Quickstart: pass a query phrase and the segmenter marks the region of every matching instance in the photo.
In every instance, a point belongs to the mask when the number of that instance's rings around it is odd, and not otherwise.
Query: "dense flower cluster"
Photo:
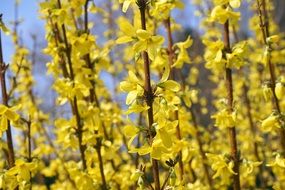
[[[270,12],[274,7],[270,0],[255,0],[248,2],[240,0],[196,0],[192,2],[201,18],[200,26],[205,30],[200,38],[193,34],[185,35],[176,40],[174,36],[184,28],[176,22],[174,15],[175,11],[181,11],[186,5],[181,0],[134,0],[104,1],[102,4],[88,0],[49,0],[39,3],[39,15],[45,22],[46,46],[42,51],[50,57],[47,65],[47,74],[53,78],[52,89],[56,92],[54,114],[45,113],[41,108],[41,101],[34,92],[35,79],[33,75],[33,68],[36,63],[35,54],[21,44],[16,28],[13,32],[0,19],[0,29],[6,35],[11,35],[15,46],[15,51],[9,66],[4,62],[1,47],[0,77],[2,100],[0,107],[0,146],[2,151],[0,165],[0,189],[76,189],[83,190],[104,189],[147,189],[160,190],[169,189],[210,190],[271,189],[280,190],[285,189],[285,79],[284,75],[285,45],[284,34],[279,34]],[[254,15],[249,21],[251,35],[245,39],[238,35],[245,2]],[[204,44],[204,53],[192,53],[198,51],[198,41]],[[113,81],[113,89],[105,79],[107,74]],[[208,81],[204,89],[200,86],[204,81]]]

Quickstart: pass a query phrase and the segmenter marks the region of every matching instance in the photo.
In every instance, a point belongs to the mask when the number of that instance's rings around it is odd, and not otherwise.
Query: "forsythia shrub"
[[[15,50],[9,65],[3,61],[4,44],[0,41],[0,77],[2,101],[0,108],[1,159],[0,164],[0,189],[65,189],[91,190],[96,189],[143,189],[164,190],[168,189],[211,190],[272,189],[285,190],[285,75],[284,71],[285,49],[285,36],[279,30],[273,19],[272,11],[274,7],[270,0],[196,0],[191,3],[200,19],[199,25],[203,30],[200,37],[194,34],[182,35],[183,26],[179,24],[176,14],[190,5],[180,0],[120,0],[116,1],[68,0],[49,0],[39,2],[39,16],[45,23],[45,39],[48,45],[41,51],[50,57],[46,64],[47,74],[53,77],[52,90],[56,93],[54,109],[55,114],[45,113],[41,107],[41,99],[34,91],[36,80],[33,67],[37,64],[35,49],[31,51],[23,45],[17,30],[18,23],[16,19],[13,31],[6,26],[1,17],[0,23],[1,35],[11,35]],[[240,32],[244,11],[250,11],[254,14],[249,20],[250,36],[242,36]],[[106,78],[112,78],[112,88]],[[16,8],[20,2],[15,1]]]

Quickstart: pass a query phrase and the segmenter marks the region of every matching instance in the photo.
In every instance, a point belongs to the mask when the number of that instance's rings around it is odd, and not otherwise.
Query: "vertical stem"
[[[48,133],[47,132],[45,127],[40,127],[40,133],[42,133],[42,135],[46,137],[48,143],[54,151],[55,154],[57,158],[59,158],[62,164],[62,166],[66,174],[68,179],[71,183],[73,187],[73,188],[77,190],[78,189],[74,180],[72,179],[67,167],[65,165],[65,161],[61,155],[60,155],[55,146],[51,138],[50,138]]]
[[[257,1],[257,9],[259,17],[260,25],[260,26],[262,33],[264,43],[269,49],[270,52],[272,48],[270,43],[268,43],[266,39],[270,36],[269,29],[269,24],[268,15],[266,7],[266,3],[265,0],[262,0],[262,2],[261,4],[259,0],[255,0]],[[276,81],[275,68],[271,60],[271,55],[269,51],[269,60],[268,58],[267,60],[267,64],[269,68],[270,80],[271,83],[270,86],[273,96],[273,100],[272,105],[273,103],[274,109],[279,113],[277,114],[281,115],[281,110],[278,99],[275,92]],[[280,130],[279,128],[280,138],[279,136],[281,147],[284,154],[285,152],[285,129],[281,128]],[[264,15],[264,20],[263,18]]]
[[[174,56],[174,52],[172,48],[173,46],[173,42],[171,26],[170,17],[167,17],[169,18],[165,21],[166,23],[166,27],[168,39],[168,57],[169,63],[170,69],[171,67],[170,73],[170,78],[171,80],[175,80],[175,68],[172,68],[171,66],[174,64],[174,60],[173,62]],[[179,111],[177,110],[175,110],[174,115],[174,119],[178,121],[178,124],[176,128],[176,135],[179,140],[181,140],[181,132],[179,122]],[[184,168],[182,158],[182,151],[180,151],[179,154],[179,158],[178,162],[179,166],[180,178],[181,182],[183,180],[184,170]]]
[[[32,152],[31,139],[31,121],[29,120],[30,121],[26,121],[27,125],[27,132],[28,148],[28,162],[32,162],[32,154],[31,156]],[[32,173],[30,172],[29,171],[30,175],[30,183],[29,190],[32,190]]]
[[[96,148],[98,158],[99,162],[100,173],[102,181],[102,188],[105,190],[107,190],[107,184],[104,171],[104,164],[101,152],[102,144],[102,139],[100,138],[96,138],[97,144],[95,148]],[[96,94],[95,87],[95,83],[94,79],[91,79],[90,81],[92,86],[89,91],[90,93],[90,99],[91,103],[95,103],[101,112],[100,105],[98,98]],[[88,23],[88,8],[89,0],[86,0],[84,6],[84,29],[86,34],[89,34]],[[89,53],[84,56],[85,62],[86,62],[89,69],[93,72],[94,72],[94,69],[91,63],[91,61],[90,54]],[[104,122],[102,125],[105,136],[107,139],[109,138],[105,127]]]
[[[2,100],[3,104],[8,107],[8,100],[6,84],[5,78],[5,74],[8,67],[4,62],[3,59],[2,42],[1,33],[1,29],[0,31],[0,80],[1,84]],[[8,121],[6,133],[8,150],[8,167],[10,168],[14,166],[15,160],[13,141],[11,127],[9,119]],[[0,15],[0,20],[2,20],[2,15]]]
[[[254,124],[252,115],[251,111],[252,109],[250,100],[248,96],[248,87],[244,81],[243,87],[242,85],[243,90],[243,94],[245,102],[247,115],[249,120],[250,128],[251,133],[254,140],[253,145],[253,152],[257,161],[262,161],[258,151],[259,148],[255,138],[256,136],[256,128]],[[263,187],[263,189],[266,185],[266,181],[263,178],[263,165],[260,165],[259,168],[260,173],[257,176],[261,183],[261,187]],[[236,29],[234,25],[232,26],[233,36],[234,37],[236,44],[239,40],[238,35]],[[241,77],[242,77],[241,71],[240,73]]]
[[[203,162],[203,166],[206,177],[207,180],[210,188],[212,188],[212,181],[207,164],[206,163],[207,158],[204,150],[202,141],[200,137],[200,133],[198,129],[198,125],[193,108],[191,106],[190,111],[191,117],[193,122],[194,128],[197,130],[196,139],[198,143],[199,151],[201,155]],[[168,44],[169,62],[171,63],[170,66],[173,64],[173,59],[174,53],[172,48],[173,46],[173,42],[171,28],[170,18],[169,17],[166,21],[166,26],[168,35],[168,39],[169,43]],[[186,82],[183,76],[181,69],[180,70],[176,70],[182,81],[182,89],[185,89],[186,85]],[[182,151],[180,156],[181,156],[179,160],[180,172],[183,174],[183,168],[182,155]],[[181,138],[181,136],[179,126],[178,124],[177,129],[177,135],[180,140]],[[175,70],[173,69],[172,69],[170,75],[173,78],[175,78]],[[178,115],[176,116],[178,120]],[[180,164],[181,161],[182,164]],[[177,113],[178,114],[178,110]]]
[[[189,108],[193,124],[193,125],[197,132],[196,135],[196,139],[198,143],[199,151],[202,158],[204,171],[206,176],[206,178],[208,182],[210,189],[212,189],[212,179],[210,174],[209,169],[206,163],[207,159],[204,148],[203,147],[203,142],[200,137],[201,137],[201,133],[199,130],[198,123],[196,117],[196,115],[194,111],[193,107],[191,107]],[[182,81],[182,85],[183,89],[185,89],[186,83],[185,78],[184,78],[182,73],[180,69],[179,72],[179,74]],[[190,170],[192,174],[192,176],[196,176],[193,169],[192,169],[190,165]]]
[[[102,141],[99,139],[95,139],[97,140],[96,149],[98,157],[99,163],[100,173],[102,181],[102,188],[103,190],[107,190],[108,188],[107,189],[107,184],[104,172],[103,164],[103,160],[101,152],[101,147],[102,143],[101,145]]]
[[[233,175],[233,184],[234,190],[240,190],[240,183],[239,164],[239,154],[237,144],[236,134],[236,130],[235,126],[233,126],[228,129],[230,141],[231,151],[231,156],[234,162],[234,165],[233,170],[236,174],[237,175]],[[228,111],[233,112],[233,88],[232,75],[232,71],[230,68],[226,68],[226,83],[227,95],[228,107]],[[231,51],[230,46],[229,24],[229,23],[228,19],[224,25],[224,41],[225,49],[226,53]]]
[[[254,145],[253,150],[254,148],[254,154],[257,160],[258,161],[262,161],[259,154],[258,149],[259,149],[258,144],[256,141],[256,128],[254,124],[253,119],[251,112],[252,108],[251,107],[251,103],[248,96],[248,88],[246,84],[244,82],[243,86],[243,90],[246,107],[248,117],[250,126],[250,129],[254,140],[253,145]],[[262,188],[266,186],[266,182],[263,177],[263,165],[260,165],[259,168],[260,173],[257,176],[260,180]]]
[[[206,177],[207,180],[209,185],[210,189],[212,189],[212,180],[208,167],[206,163],[207,159],[203,146],[202,139],[201,141],[200,135],[201,135],[198,128],[198,123],[197,123],[194,111],[191,107],[190,110],[190,111],[194,126],[194,127],[197,131],[196,135],[196,139],[198,143],[199,150],[202,157],[203,166]]]
[[[144,71],[145,77],[144,82],[145,98],[146,102],[149,107],[148,112],[148,130],[149,142],[151,145],[154,136],[151,131],[152,131],[152,126],[154,122],[153,115],[153,100],[154,98],[152,89],[151,85],[150,74],[150,60],[147,52],[143,50],[142,55],[144,62]],[[141,19],[141,26],[143,30],[146,30],[146,17],[145,13],[147,5],[147,1],[145,0],[138,0],[137,3],[139,7]],[[160,190],[159,170],[158,161],[159,160],[153,159],[152,160],[152,167],[153,175],[155,186],[155,190]]]
[[[251,132],[254,138],[255,138],[256,134],[256,128],[255,128],[251,112],[251,105],[248,95],[248,88],[246,84],[244,84],[243,87],[245,101],[247,113],[249,121],[250,127]],[[258,145],[255,140],[254,145],[254,152],[255,156],[258,161],[261,161],[258,151]]]
[[[82,120],[81,119],[78,108],[77,99],[75,96],[73,100],[71,103],[72,109],[76,119],[77,127],[77,135],[79,143],[79,146],[81,158],[83,164],[83,168],[84,170],[87,169],[86,157],[85,156],[86,145],[84,145],[82,144],[83,128]],[[62,28],[63,36],[63,40],[65,47],[65,51],[69,68],[70,75],[70,79],[74,82],[74,74],[72,66],[71,53],[71,47],[68,42],[65,25],[63,23],[61,27]],[[58,7],[61,8],[61,2],[62,1],[58,0]]]
[[[134,159],[136,160],[134,160],[135,164],[135,167],[138,168],[139,166],[139,155],[137,152]],[[138,126],[141,126],[143,121],[143,115],[141,112],[139,115],[138,122]],[[141,144],[140,140],[141,134],[138,134],[136,148],[139,148]]]
[[[191,178],[190,182],[193,183],[197,180],[197,175],[192,167],[192,164],[193,158],[191,158],[188,164],[190,173],[191,173]]]
[[[27,128],[28,126],[27,131],[28,146],[28,161],[31,162],[32,160],[31,151],[32,153],[31,140],[31,121],[27,121]]]

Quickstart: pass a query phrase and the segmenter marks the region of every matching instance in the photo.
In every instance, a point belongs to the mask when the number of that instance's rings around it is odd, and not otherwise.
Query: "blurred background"
[[[36,55],[34,70],[34,75],[36,83],[33,90],[36,96],[40,97],[42,101],[40,108],[44,111],[52,114],[54,112],[56,95],[51,87],[53,80],[51,77],[46,74],[46,64],[50,59],[42,53],[42,49],[46,46],[45,37],[44,21],[41,20],[38,11],[38,3],[42,1],[32,0],[1,0],[0,13],[3,13],[3,22],[13,31],[16,19],[17,31],[20,37],[19,43],[26,47]],[[205,5],[193,5],[191,0],[183,0],[185,4],[184,10],[177,10],[172,14],[177,23],[182,24],[182,30],[175,33],[175,41],[180,41],[185,39],[189,34],[195,39],[193,47],[189,51],[192,56],[203,56],[203,46],[199,37],[203,32],[201,25],[202,19],[197,12],[199,10],[199,6],[207,6],[207,2],[212,0],[204,0]],[[285,0],[274,0],[276,8],[273,11],[274,19],[279,26],[281,31],[285,32]],[[254,14],[246,8],[251,1],[244,0],[241,9],[242,13],[241,26],[239,31],[240,35],[245,37],[251,35],[248,29],[248,19]],[[202,63],[200,68],[199,66],[200,76],[197,88],[205,93],[205,97],[209,100],[211,99],[211,89],[209,89],[209,80],[204,77],[209,71],[204,68]],[[12,41],[11,36],[2,35],[4,61],[8,64],[13,54],[14,48]],[[114,89],[115,87],[110,75],[107,73],[103,73],[101,77],[110,89]],[[119,1],[117,0],[96,0],[95,3],[98,7],[105,9],[111,3],[108,1]],[[104,25],[102,28],[98,27],[93,32],[99,36],[104,32]],[[99,16],[94,16],[90,19],[96,23],[102,22],[102,18]],[[114,21],[121,13],[121,12],[114,13]],[[124,97],[118,100],[124,105]],[[208,122],[208,119],[201,119],[204,121]],[[18,7],[14,5],[18,2]],[[187,72],[189,68],[186,68]],[[103,43],[104,41],[98,42]]]

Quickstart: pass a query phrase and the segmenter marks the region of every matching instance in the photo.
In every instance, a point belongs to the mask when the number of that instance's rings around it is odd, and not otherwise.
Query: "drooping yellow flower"
[[[277,128],[280,128],[280,123],[278,118],[280,118],[276,115],[272,114],[271,115],[262,121],[261,126],[262,130],[266,131],[264,132],[269,132]]]
[[[211,13],[211,19],[220,23],[220,24],[224,24],[227,20],[232,20],[230,21],[234,22],[238,21],[240,17],[240,13],[239,12],[235,12],[229,9],[231,8],[227,7],[226,8],[220,5],[214,8]]]
[[[282,158],[280,154],[276,154],[275,159],[274,161],[269,163],[268,165],[267,163],[267,166],[272,167],[280,167],[284,169],[285,169],[285,158]]]
[[[206,155],[212,164],[211,165],[212,169],[216,172],[212,179],[214,179],[220,176],[223,178],[225,174],[226,175],[231,174],[235,175],[237,174],[233,171],[234,163],[231,159],[231,161],[227,161],[227,158],[223,155],[219,155],[208,153],[206,153]]]
[[[130,42],[135,42],[132,48],[134,52],[139,53],[143,51],[147,51],[150,59],[153,61],[157,53],[158,49],[162,44],[164,42],[164,38],[161,36],[152,35],[149,31],[141,29],[137,29],[131,24],[130,24],[128,20],[123,18],[120,18],[119,25],[120,30],[124,34],[120,36],[116,41],[117,44],[122,44]]]
[[[215,5],[223,5],[230,4],[231,7],[235,8],[239,8],[241,4],[241,0],[214,0]]]
[[[22,159],[17,159],[15,163],[15,166],[9,169],[6,173],[7,176],[16,176],[17,178],[18,183],[21,184],[25,184],[29,183],[30,178],[32,177],[33,171],[35,171],[37,167],[38,167],[36,162],[26,162]],[[23,185],[19,185],[21,186]]]
[[[2,20],[2,18],[0,18],[0,26],[1,32],[2,30],[5,34],[9,35],[10,33],[10,31],[6,26]]]
[[[0,117],[1,115],[0,124],[0,136],[2,136],[2,133],[6,131],[8,126],[8,120],[11,121],[17,121],[19,118],[20,116],[14,111],[18,108],[15,107],[9,108],[4,105],[0,105]]]
[[[136,0],[119,0],[120,3],[123,3],[122,10],[125,14],[126,13],[128,9],[131,4],[136,2]]]
[[[189,56],[187,50],[193,43],[193,41],[190,37],[189,35],[187,39],[185,40],[187,41],[177,43],[176,45],[179,49],[179,52],[177,58],[175,62],[172,66],[180,69],[182,68],[184,63],[190,63],[191,61]]]
[[[207,48],[205,52],[204,57],[206,61],[206,68],[210,69],[216,72],[221,72],[224,70],[226,61],[227,60],[223,59],[223,55],[224,43],[221,41],[220,40],[216,41],[212,42],[214,41],[203,40],[204,45],[205,44]]]
[[[222,129],[234,127],[236,125],[237,117],[236,113],[234,112],[232,112],[232,113],[227,110],[228,109],[224,109],[220,111],[211,117],[215,119],[215,126],[216,126]]]
[[[144,94],[144,90],[143,85],[137,77],[134,72],[130,71],[129,70],[129,75],[127,80],[120,83],[120,89],[123,91],[128,93],[126,100],[126,104],[129,105],[131,105],[138,97],[142,97]]]
[[[275,93],[278,99],[281,100],[285,95],[285,85],[283,83],[279,82],[278,82],[275,87]]]

